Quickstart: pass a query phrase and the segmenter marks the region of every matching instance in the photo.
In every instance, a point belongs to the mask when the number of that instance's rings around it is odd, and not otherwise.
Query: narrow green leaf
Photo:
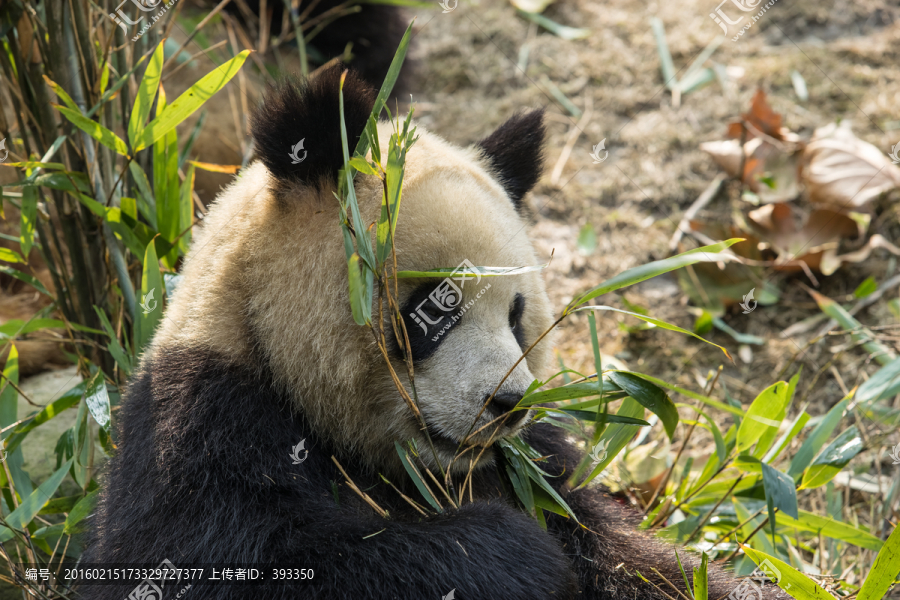
[[[807,468],[817,453],[830,436],[842,418],[851,399],[845,398],[829,410],[825,416],[815,427],[793,458],[787,473],[795,478]]]
[[[0,247],[0,261],[12,263],[23,263],[25,262],[22,257],[19,253],[13,250],[6,248]]]
[[[818,487],[828,482],[850,462],[863,448],[863,442],[855,425],[843,432],[832,441],[813,462],[808,469],[804,472],[800,489],[805,489]]]
[[[575,40],[587,38],[591,35],[591,29],[578,28],[562,25],[540,14],[517,9],[518,13],[527,19],[546,29],[555,35],[565,40]]]
[[[597,381],[588,381],[566,385],[539,392],[532,393],[527,395],[519,402],[518,407],[527,407],[545,403],[556,402],[598,395],[601,393],[597,385]],[[603,386],[603,391],[605,394],[620,391],[619,387],[610,381],[604,379]]]
[[[432,493],[431,493],[420,472],[412,462],[410,458],[399,442],[395,441],[394,443],[396,451],[405,469],[422,496],[436,511],[443,512],[443,510]]]
[[[885,597],[900,572],[900,527],[896,527],[887,540],[876,558],[871,570],[861,588],[856,600],[880,600]]]
[[[178,244],[182,252],[187,254],[192,236],[191,229],[193,225],[193,194],[195,179],[195,165],[191,164],[188,168],[184,182],[181,183],[180,194],[180,216],[178,230],[179,239]]]
[[[885,399],[891,398],[900,393],[900,356],[881,368],[858,388],[854,397],[860,403],[870,403]]]
[[[71,535],[76,532],[75,527],[95,509],[99,498],[100,488],[84,496],[72,509],[69,513],[64,524],[64,530],[67,535]]]
[[[475,266],[465,266],[465,272],[479,275],[483,277],[512,276],[541,270],[547,267],[549,263],[529,266],[515,267]],[[457,272],[460,267],[446,268],[433,268],[426,271],[398,271],[396,275],[397,279],[418,278],[443,278],[450,274]]]
[[[122,156],[129,157],[128,149],[126,143],[113,132],[105,128],[98,123],[89,119],[78,112],[55,104],[53,106],[71,122],[77,127],[88,134],[94,139]]]
[[[597,305],[590,305],[569,311],[569,313],[576,312],[581,312],[591,310],[613,311],[629,315],[656,326],[664,329],[689,335],[695,338],[718,348],[733,362],[732,357],[725,348],[706,339],[694,333],[667,322],[636,313],[607,306]]]
[[[737,433],[737,452],[742,453],[758,442],[765,433],[773,440],[784,417],[788,400],[788,392],[789,386],[787,382],[781,381],[768,387],[759,394],[748,409],[745,417],[742,421]],[[769,448],[764,448],[762,452],[757,453],[761,456]]]
[[[672,89],[677,86],[676,74],[672,57],[667,44],[664,25],[658,17],[653,17],[651,20],[651,26],[656,42],[664,83],[667,88]]]
[[[658,416],[664,427],[669,438],[673,438],[679,419],[677,408],[665,392],[656,385],[629,372],[621,371],[614,371],[609,373],[609,378],[643,406]]]
[[[808,577],[782,561],[768,554],[752,549],[745,545],[740,545],[744,552],[751,560],[766,572],[770,579],[775,575],[775,583],[797,600],[833,600],[834,597]],[[769,561],[766,566],[763,561]]]
[[[851,338],[856,342],[861,343],[865,350],[874,355],[874,360],[884,366],[896,358],[896,354],[889,348],[876,340],[875,336],[838,303],[827,297],[813,290],[808,290],[823,312],[836,321],[845,329],[852,332]]]
[[[351,308],[354,320],[359,325],[367,325],[371,320],[371,309],[374,275],[360,259],[358,254],[354,253],[348,262],[348,269],[349,289]]]
[[[12,528],[21,531],[31,522],[41,509],[50,499],[56,491],[74,461],[73,457],[65,463],[26,498],[22,501],[20,505],[6,517],[6,521]],[[0,526],[0,542],[6,542],[14,537],[14,533],[4,526]]]
[[[586,478],[577,488],[583,488],[596,478],[615,458],[621,451],[634,437],[640,429],[640,425],[632,425],[621,423],[612,423],[605,429],[598,442],[604,448],[606,453]],[[626,397],[615,416],[622,417],[640,419],[644,416],[644,407],[631,397]]]
[[[632,372],[632,374],[655,384],[660,387],[674,391],[686,396],[697,400],[707,405],[732,414],[738,417],[741,417],[746,413],[738,407],[733,406],[720,402],[708,397],[686,389],[678,387],[651,376],[642,373]]]
[[[625,271],[602,283],[570,302],[562,314],[568,314],[577,306],[604,294],[641,282],[667,272],[700,262],[714,262],[723,260],[723,257],[714,255],[728,248],[734,244],[744,240],[740,238],[735,238],[705,246],[665,259],[645,264]]]
[[[693,568],[693,593],[695,600],[708,600],[708,555],[703,551],[701,558],[701,564],[699,568]]]
[[[874,276],[868,276],[854,291],[854,296],[857,298],[864,298],[877,290],[878,286]]]
[[[147,345],[161,320],[162,310],[162,300],[163,290],[159,262],[154,244],[147,244],[143,265],[140,307],[137,309],[139,314],[135,315],[138,326],[136,330],[136,338],[134,346],[136,354],[140,354]]]
[[[774,546],[774,540],[776,525],[775,512],[776,508],[794,518],[798,519],[798,509],[795,485],[791,477],[765,463],[760,463],[762,470],[763,482],[771,532]]]
[[[358,171],[367,174],[371,175],[378,176],[378,172],[370,165],[368,161],[360,157],[354,157],[350,159],[349,164]]]
[[[165,40],[161,40],[152,55],[139,85],[130,117],[127,130],[128,138],[132,146],[136,145],[143,132],[143,128],[148,119],[153,102],[159,87],[164,57],[164,44]]]
[[[398,78],[408,50],[412,35],[412,31],[415,20],[414,18],[408,26],[398,46],[384,80],[375,100],[371,114],[371,119],[377,121],[392,90]],[[369,146],[368,136],[361,135],[354,151],[354,156],[366,156]]]
[[[793,518],[782,512],[776,513],[776,519],[779,526],[783,527],[788,531],[799,530],[822,535],[877,552],[882,548],[883,544],[882,540],[868,532],[833,518],[821,516],[807,511],[799,510],[797,519]],[[841,494],[837,494],[838,499]]]
[[[139,138],[133,146],[135,152],[152,145],[192,114],[211,97],[225,86],[237,73],[252,50],[245,50],[235,57],[208,74],[188,89],[147,125]]]
[[[78,403],[83,396],[85,384],[81,383],[69,390],[59,398],[48,404],[32,417],[19,424],[5,440],[5,448],[8,453],[14,452],[32,429],[52,419]]]
[[[39,292],[52,298],[53,296],[38,279],[30,275],[4,265],[0,265],[0,273],[3,273],[21,281],[27,283],[33,287]]]
[[[37,188],[33,186],[23,187],[21,205],[20,238],[21,253],[23,257],[28,257],[34,242],[34,233],[37,214]]]

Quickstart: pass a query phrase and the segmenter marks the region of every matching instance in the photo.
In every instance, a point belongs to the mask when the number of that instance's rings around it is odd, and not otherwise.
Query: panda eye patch
[[[524,342],[524,333],[522,330],[521,322],[525,307],[525,300],[522,294],[516,294],[511,306],[509,314],[509,327],[514,334],[519,345],[522,346]]]

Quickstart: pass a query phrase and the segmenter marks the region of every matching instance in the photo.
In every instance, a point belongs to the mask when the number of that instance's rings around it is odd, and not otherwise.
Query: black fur
[[[600,490],[562,491],[565,476],[551,479],[585,526],[551,514],[546,533],[516,508],[496,471],[488,468],[474,478],[475,502],[435,517],[422,518],[376,477],[344,455],[340,460],[354,482],[391,514],[389,519],[380,518],[348,488],[330,458],[336,451],[320,440],[301,415],[292,413],[263,370],[229,365],[201,347],[167,348],[160,360],[146,363],[130,387],[119,417],[119,451],[112,460],[99,507],[91,519],[93,537],[83,559],[84,563],[159,563],[168,558],[176,567],[204,563],[277,563],[315,569],[314,585],[283,584],[264,587],[193,585],[190,598],[227,600],[243,598],[404,599],[440,598],[455,588],[458,600],[529,599],[661,600],[664,596],[632,574],[635,568],[650,578],[654,566],[673,583],[681,581],[673,549],[633,529],[640,518]],[[546,424],[533,427],[525,436],[540,454],[552,457],[543,467],[553,475],[563,474],[577,462],[579,454],[565,440],[565,431]],[[86,586],[79,591],[94,600],[122,600],[134,588],[134,584]],[[710,565],[710,599],[726,595],[734,584],[719,568]],[[289,457],[292,447],[305,438],[308,458],[297,466]],[[407,494],[416,495],[409,482],[395,481]],[[338,503],[332,495],[332,482],[340,483]],[[682,556],[687,571],[697,560]]]
[[[305,598],[342,599],[439,598],[456,588],[458,598],[513,599],[571,598],[575,581],[558,543],[532,520],[502,500],[481,501],[430,519],[419,518],[395,493],[348,458],[340,459],[355,482],[391,513],[391,520],[381,519],[343,484],[344,480],[330,459],[335,450],[322,443],[300,415],[290,414],[287,399],[279,396],[264,376],[226,364],[201,348],[167,349],[160,361],[143,365],[142,373],[131,385],[119,419],[119,451],[111,464],[101,503],[93,518],[93,539],[83,561],[87,563],[159,563],[168,558],[176,567],[192,563],[277,563],[314,568],[316,586],[299,586],[295,584],[261,587],[193,585],[190,599]],[[122,600],[135,585],[88,586],[81,590],[87,599]],[[309,455],[300,465],[291,464],[290,451],[303,438]],[[339,504],[333,499],[331,481],[340,482]]]
[[[270,89],[251,118],[251,130],[255,141],[257,154],[277,180],[309,185],[334,184],[344,161],[340,132],[339,89],[341,75],[346,67],[337,65],[322,72],[311,80],[287,79]],[[344,111],[349,151],[351,155],[372,111],[377,91],[351,70],[347,74],[343,89]],[[303,150],[296,153],[299,159],[306,151],[306,157],[296,165],[291,157],[291,150],[300,140],[304,140]]]
[[[545,136],[543,121],[543,109],[538,109],[512,117],[487,137],[476,144],[482,151],[497,178],[503,186],[514,205],[521,213],[523,197],[531,190],[540,178],[544,164],[543,147]]]

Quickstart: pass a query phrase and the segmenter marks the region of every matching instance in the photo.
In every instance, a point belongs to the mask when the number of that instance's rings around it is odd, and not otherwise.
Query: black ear
[[[482,151],[496,177],[504,188],[518,211],[521,208],[524,195],[531,190],[541,176],[544,161],[543,148],[545,133],[543,122],[543,109],[540,109],[513,116],[490,135],[476,144]]]
[[[336,182],[339,170],[343,165],[339,104],[340,77],[345,67],[339,64],[320,73],[311,80],[292,78],[282,81],[269,89],[251,119],[251,131],[255,141],[257,154],[271,173],[279,180],[314,185],[323,178],[330,182]],[[352,71],[348,71],[343,88],[344,112],[349,148],[351,153],[364,129],[374,104],[376,91]]]

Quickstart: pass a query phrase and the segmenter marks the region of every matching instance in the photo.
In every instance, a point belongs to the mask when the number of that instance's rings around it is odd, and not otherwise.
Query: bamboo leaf
[[[354,253],[348,262],[348,268],[349,288],[351,308],[354,320],[359,325],[365,325],[371,322],[371,308],[374,278],[373,273],[360,259],[359,254]]]
[[[788,400],[788,392],[789,386],[787,382],[780,381],[763,390],[752,403],[742,421],[737,433],[737,452],[742,453],[758,442],[762,436],[772,431],[777,432],[784,417]],[[767,447],[759,455],[763,454]]]
[[[733,362],[732,357],[725,348],[707,340],[704,338],[694,333],[667,322],[633,312],[623,310],[607,306],[595,305],[591,305],[569,311],[569,313],[593,310],[612,311],[629,315],[656,326],[664,329],[689,335],[695,338],[718,348]]]
[[[900,392],[900,356],[881,368],[870,378],[859,386],[854,397],[859,403],[870,403],[885,399],[891,398]]]
[[[885,596],[900,572],[900,527],[896,527],[890,535],[876,558],[871,570],[861,588],[856,600],[879,600]]]
[[[703,551],[701,558],[701,564],[699,568],[693,568],[693,594],[695,600],[708,600],[708,555]]]
[[[798,517],[798,509],[795,485],[793,479],[786,474],[765,463],[760,463],[762,470],[762,476],[771,532],[773,539],[773,546],[776,526],[775,507],[797,520]]]
[[[741,548],[750,559],[764,570],[771,580],[774,573],[775,576],[774,583],[797,600],[833,600],[834,597],[808,577],[782,561],[774,557],[741,544]]]
[[[813,462],[808,469],[804,472],[800,489],[805,489],[818,487],[828,482],[850,462],[863,448],[863,442],[855,425],[843,432],[832,441]]]
[[[134,346],[136,353],[140,354],[147,345],[161,320],[162,308],[162,299],[163,289],[158,257],[156,251],[155,244],[151,243],[147,245],[144,257],[142,274],[141,301],[135,320],[138,324],[136,328],[136,338]]]
[[[23,187],[21,206],[20,239],[21,250],[23,257],[28,257],[34,242],[34,233],[37,216],[37,189],[33,186]]]
[[[99,488],[84,496],[72,509],[69,513],[64,524],[64,532],[68,535],[75,533],[75,527],[94,510],[99,499],[99,494],[101,490]]]
[[[146,126],[140,137],[134,145],[135,152],[152,145],[192,114],[210,98],[224,87],[237,73],[252,50],[245,50],[235,57],[208,74],[188,89]]]
[[[127,129],[128,139],[133,147],[137,144],[149,117],[151,108],[159,87],[164,56],[164,47],[165,39],[161,39],[150,59],[145,70],[136,94]]]
[[[6,522],[15,529],[21,531],[31,522],[41,509],[54,494],[74,461],[74,456],[66,462],[26,498],[22,500],[21,504],[6,517]],[[4,526],[0,526],[0,542],[6,542],[14,537],[14,533]]]
[[[632,425],[621,423],[613,423],[608,426],[600,437],[598,444],[602,444],[607,454],[598,463],[583,482],[577,488],[584,488],[599,475],[634,437],[639,430],[640,425]],[[631,397],[626,397],[616,414],[617,417],[627,417],[639,419],[644,416],[644,407]]]
[[[7,248],[0,247],[0,261],[12,263],[23,263],[25,262],[22,257],[19,253]]]
[[[432,493],[430,491],[421,474],[413,463],[408,455],[399,442],[395,441],[394,443],[396,451],[404,468],[407,472],[422,496],[436,511],[443,512],[443,510]]]
[[[38,279],[30,275],[4,265],[0,265],[0,273],[3,273],[21,281],[27,283],[33,287],[39,292],[52,298],[53,296]],[[0,260],[4,260],[1,257]]]
[[[609,373],[609,378],[643,406],[658,416],[664,427],[669,438],[673,438],[679,419],[677,408],[665,392],[656,385],[629,372],[621,371],[614,371]]]
[[[807,468],[819,450],[827,440],[842,418],[851,399],[845,398],[829,410],[825,417],[818,423],[811,433],[803,443],[793,458],[787,473],[795,478]]]
[[[705,246],[665,259],[645,264],[625,271],[591,289],[582,295],[575,298],[566,308],[563,312],[564,315],[569,313],[577,306],[604,294],[641,282],[667,272],[700,262],[713,262],[725,260],[727,256],[714,256],[734,244],[744,240],[740,238],[735,238]]]
[[[80,113],[68,108],[53,104],[58,111],[77,127],[86,133],[94,139],[117,153],[130,159],[126,143],[113,132],[105,128],[98,123],[87,118]]]
[[[674,391],[699,401],[707,405],[732,414],[738,417],[743,417],[744,411],[739,408],[720,402],[708,397],[686,389],[678,387],[648,375],[636,372],[632,372],[632,374],[655,384],[660,387]]]

